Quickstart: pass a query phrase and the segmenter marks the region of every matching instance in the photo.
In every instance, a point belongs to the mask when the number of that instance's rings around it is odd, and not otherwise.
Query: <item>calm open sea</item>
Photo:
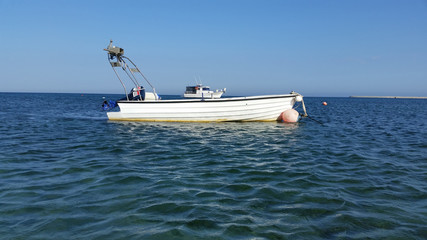
[[[188,123],[110,122],[101,110],[102,96],[113,99],[117,96],[89,94],[64,94],[0,93],[0,238],[5,239],[424,239],[427,235],[427,100],[327,98],[305,98],[308,112],[324,126],[306,118],[299,124],[266,123]],[[322,101],[327,101],[329,106],[322,106]]]

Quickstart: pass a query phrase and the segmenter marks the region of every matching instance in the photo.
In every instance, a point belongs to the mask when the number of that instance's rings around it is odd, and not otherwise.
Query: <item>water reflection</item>
[[[282,137],[295,134],[303,123],[288,124],[272,122],[230,122],[220,123],[216,122],[210,123],[191,123],[169,122],[110,122],[116,126],[116,131],[121,132],[135,133],[142,137],[148,134],[167,134],[171,136],[179,136],[200,139],[213,138],[213,139],[230,136],[235,137],[246,137],[250,136],[254,137],[258,136],[275,135]]]

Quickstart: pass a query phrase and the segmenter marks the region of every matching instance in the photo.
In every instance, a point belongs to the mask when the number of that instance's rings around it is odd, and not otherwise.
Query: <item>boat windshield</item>
[[[186,87],[186,93],[196,93],[196,91],[195,87]]]

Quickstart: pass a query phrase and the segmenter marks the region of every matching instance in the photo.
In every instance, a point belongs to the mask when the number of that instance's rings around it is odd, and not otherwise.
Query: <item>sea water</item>
[[[93,94],[64,94],[0,93],[0,238],[5,239],[424,239],[427,235],[427,100],[328,98],[305,98],[308,114],[318,122],[306,118],[296,124],[270,122],[230,123],[196,123],[120,122],[108,121],[101,108],[102,100],[119,97]]]

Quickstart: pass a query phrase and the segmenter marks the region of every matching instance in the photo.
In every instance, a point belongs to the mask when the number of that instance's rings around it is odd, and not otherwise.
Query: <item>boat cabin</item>
[[[188,94],[196,94],[198,90],[199,91],[210,91],[210,87],[208,86],[196,85],[198,86],[187,86],[186,89],[185,93]]]

